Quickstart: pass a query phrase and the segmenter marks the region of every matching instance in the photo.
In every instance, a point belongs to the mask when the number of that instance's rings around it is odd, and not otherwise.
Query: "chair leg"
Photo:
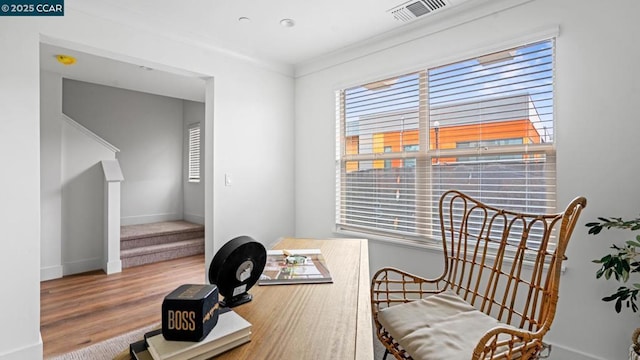
[[[386,360],[388,353],[389,355],[389,350],[387,349],[385,349],[385,352],[383,357],[382,360]]]

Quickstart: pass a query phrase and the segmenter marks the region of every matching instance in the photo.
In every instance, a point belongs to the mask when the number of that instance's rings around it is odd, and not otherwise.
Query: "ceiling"
[[[321,1],[283,0],[183,0],[179,1],[157,0],[66,0],[66,10],[77,11],[117,23],[149,31],[200,46],[247,58],[254,58],[266,63],[292,66],[309,61],[317,57],[369,41],[388,33],[401,32],[411,26],[418,26],[445,13],[468,10],[471,6],[478,6],[486,0],[435,0],[446,2],[445,7],[407,23],[395,19],[389,11],[406,2],[402,0],[325,0]],[[41,50],[41,69],[61,73],[64,77],[118,87],[199,101],[204,100],[204,81],[196,74],[175,74],[164,71],[143,69],[138,64],[128,63],[42,43]],[[63,66],[55,61],[55,55],[61,53],[75,56],[78,60],[74,66]],[[292,19],[296,25],[290,27],[280,25],[282,19]]]

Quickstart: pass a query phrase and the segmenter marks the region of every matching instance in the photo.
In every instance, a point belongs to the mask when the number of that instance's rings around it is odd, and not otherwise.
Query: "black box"
[[[203,340],[215,326],[217,324],[219,312],[218,297],[219,297],[217,285],[204,285],[186,284],[179,287],[165,297],[162,304],[162,332],[163,336],[166,340],[185,341],[190,341],[197,342]]]

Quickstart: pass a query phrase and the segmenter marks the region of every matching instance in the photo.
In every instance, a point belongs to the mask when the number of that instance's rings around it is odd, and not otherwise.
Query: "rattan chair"
[[[556,310],[562,266],[567,245],[582,209],[586,206],[586,198],[579,197],[572,201],[563,212],[555,214],[525,214],[491,207],[457,191],[449,191],[442,195],[439,205],[440,231],[435,231],[433,236],[441,236],[444,253],[444,271],[438,278],[428,279],[393,268],[383,268],[374,274],[371,288],[372,310],[378,338],[386,348],[385,359],[389,353],[399,359],[449,360],[486,359],[537,359],[547,346],[542,339],[550,329]]]

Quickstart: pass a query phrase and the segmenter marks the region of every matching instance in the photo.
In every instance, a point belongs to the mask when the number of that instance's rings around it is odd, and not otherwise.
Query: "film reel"
[[[266,248],[260,243],[248,236],[239,236],[226,243],[215,255],[209,267],[209,282],[218,286],[219,294],[225,298],[219,302],[221,307],[234,307],[252,300],[252,295],[248,293],[248,290],[255,285],[263,271],[266,263]]]

